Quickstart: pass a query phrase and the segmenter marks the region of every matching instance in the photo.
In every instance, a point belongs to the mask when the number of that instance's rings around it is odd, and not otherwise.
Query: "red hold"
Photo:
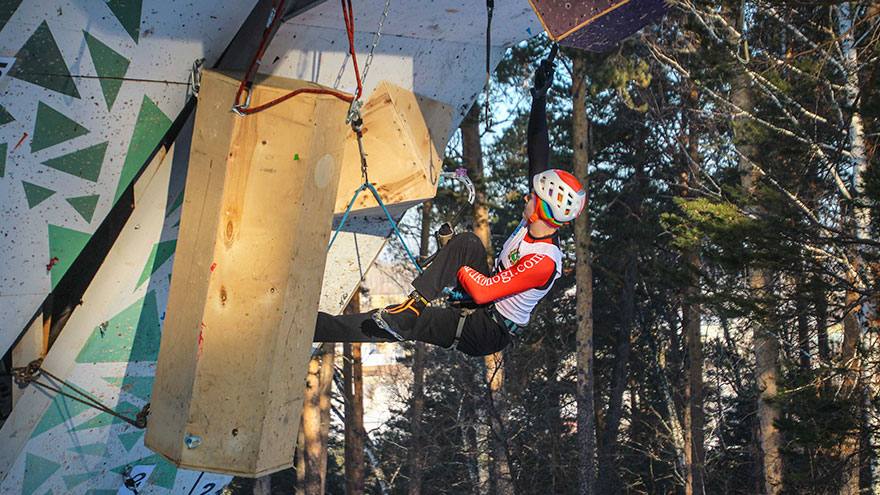
[[[217,263],[215,262],[213,263],[212,263],[210,267],[210,271],[213,273],[217,265]]]
[[[15,146],[14,145],[13,151],[17,150],[25,140],[28,136],[28,132],[24,132],[22,136]]]
[[[46,271],[48,272],[60,261],[58,257],[52,257],[49,262],[46,266]]]

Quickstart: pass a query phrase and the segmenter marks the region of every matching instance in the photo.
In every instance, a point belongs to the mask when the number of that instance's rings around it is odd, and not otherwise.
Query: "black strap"
[[[485,118],[488,127],[490,118],[489,109],[489,85],[491,77],[491,29],[494,7],[494,0],[486,0],[487,16],[486,41],[486,81],[485,86],[486,90],[484,106],[485,108]]]
[[[468,316],[470,316],[475,310],[471,309],[461,308],[459,311],[459,318],[456,329],[456,333],[452,343],[447,349],[451,350],[456,349],[459,342]]]

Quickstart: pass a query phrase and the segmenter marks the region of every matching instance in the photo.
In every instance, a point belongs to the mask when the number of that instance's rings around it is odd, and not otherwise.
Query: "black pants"
[[[434,260],[411,284],[425,299],[432,300],[441,298],[443,288],[457,286],[457,272],[460,267],[467,265],[486,275],[490,274],[486,251],[478,237],[471,232],[455,235],[437,254]],[[372,312],[335,316],[319,312],[314,342],[371,342],[396,340],[375,324],[371,318]],[[485,308],[477,308],[466,320],[457,347],[460,351],[472,356],[484,356],[500,351],[510,342],[510,336],[506,329],[496,322]],[[407,340],[415,340],[448,348],[453,344],[460,315],[458,309],[427,307],[411,328],[401,328],[401,336]]]

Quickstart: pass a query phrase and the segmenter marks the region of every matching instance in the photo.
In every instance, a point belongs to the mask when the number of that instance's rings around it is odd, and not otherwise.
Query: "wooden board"
[[[303,94],[257,114],[239,118],[228,111],[240,79],[208,70],[203,75],[191,152],[176,260],[152,400],[146,445],[183,467],[257,477],[292,465],[304,381],[314,328],[346,134],[345,120],[348,104],[330,95]],[[279,78],[259,78],[253,89],[254,106],[301,87],[318,85]],[[198,438],[199,446],[186,445],[185,438]]]
[[[363,145],[367,158],[369,179],[376,187],[385,205],[406,203],[414,204],[434,197],[453,116],[453,109],[449,106],[387,82],[381,82],[362,109],[363,125]],[[345,148],[344,166],[335,208],[336,213],[344,212],[354,192],[363,182],[360,164],[360,156],[355,132],[349,132]],[[372,195],[365,191],[355,202],[353,211],[379,207]]]

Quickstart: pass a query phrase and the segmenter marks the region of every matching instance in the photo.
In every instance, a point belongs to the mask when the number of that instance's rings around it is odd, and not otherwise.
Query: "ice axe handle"
[[[445,223],[441,225],[436,234],[438,244],[441,247],[445,246],[454,235],[454,231],[449,223]]]

